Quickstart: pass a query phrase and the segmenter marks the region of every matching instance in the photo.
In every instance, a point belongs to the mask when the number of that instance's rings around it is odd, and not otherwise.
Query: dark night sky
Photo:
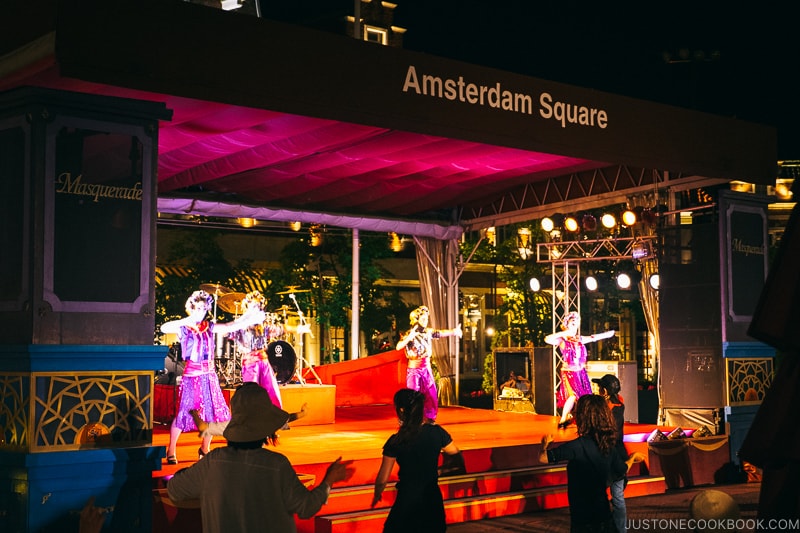
[[[800,100],[800,3],[756,1],[743,5],[732,1],[676,0],[668,2],[618,0],[612,3],[583,0],[396,0],[395,24],[406,28],[404,48],[564,83],[690,108],[774,126],[778,129],[778,158],[800,160]],[[354,14],[354,0],[259,0],[262,16],[343,34],[345,16]],[[30,13],[31,24],[0,33],[0,42],[25,43],[38,35],[39,26],[52,27],[56,0],[30,0],[11,4],[12,8]],[[706,59],[666,63],[664,53],[677,57],[681,50],[704,53]]]
[[[569,0],[396,0],[395,24],[408,29],[404,37],[404,48],[541,78],[709,112],[774,126],[778,129],[779,159],[800,159],[800,102],[797,98],[800,70],[800,39],[797,32],[799,7],[765,7],[767,3],[753,3],[745,9],[730,2],[593,2]],[[342,16],[353,13],[353,0],[296,0],[288,2],[262,1],[262,16],[340,32]],[[677,59],[682,51],[689,51],[690,60],[666,62],[665,53]]]

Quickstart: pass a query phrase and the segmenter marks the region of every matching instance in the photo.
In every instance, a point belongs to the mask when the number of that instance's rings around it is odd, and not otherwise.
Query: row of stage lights
[[[566,216],[562,214],[555,214],[550,217],[546,217],[541,220],[541,228],[549,234],[556,230],[563,229],[571,233],[576,233],[582,229],[585,232],[595,232],[598,228],[598,219],[590,213],[585,213],[579,218],[575,216]],[[619,221],[614,214],[609,212],[602,214],[599,221],[600,225],[608,231],[612,231],[620,225],[631,227],[640,222],[647,225],[654,225],[656,221],[656,214],[652,209],[639,206],[632,209],[626,209],[619,216]]]
[[[633,280],[630,274],[622,272],[615,276],[615,280],[618,288],[625,290],[631,289],[633,285]],[[587,290],[591,292],[597,291],[599,287],[599,282],[595,276],[589,275],[584,278],[584,284]],[[534,277],[529,280],[529,287],[534,292],[540,292],[543,288],[543,284],[538,278]],[[648,283],[653,290],[658,290],[660,286],[660,281],[659,274],[656,273],[649,276]]]

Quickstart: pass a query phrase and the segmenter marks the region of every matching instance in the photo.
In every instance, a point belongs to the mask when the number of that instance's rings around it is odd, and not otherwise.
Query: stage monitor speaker
[[[606,361],[587,361],[586,368],[590,379],[600,378],[607,374],[613,374],[619,379],[621,387],[620,393],[623,399],[625,406],[625,421],[632,423],[639,423],[638,404],[638,383],[637,366],[635,361],[622,361],[608,360]],[[597,385],[593,383],[593,390],[597,393]]]

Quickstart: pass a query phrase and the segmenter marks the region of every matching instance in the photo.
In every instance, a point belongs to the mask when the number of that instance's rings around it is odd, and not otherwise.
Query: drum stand
[[[215,365],[216,371],[222,385],[226,387],[232,387],[242,383],[241,370],[241,357],[238,346],[235,342],[229,342],[225,340],[228,350],[226,350],[225,357],[215,358]]]
[[[298,304],[294,293],[290,293],[289,296],[292,300],[298,312],[300,323],[297,329],[297,340],[298,348],[296,351],[296,358],[297,362],[293,379],[305,386],[306,382],[303,372],[304,365],[316,379],[319,384],[323,383],[312,365],[305,359],[303,348],[303,336],[307,333],[313,337],[311,333],[310,327],[306,321],[303,312]]]

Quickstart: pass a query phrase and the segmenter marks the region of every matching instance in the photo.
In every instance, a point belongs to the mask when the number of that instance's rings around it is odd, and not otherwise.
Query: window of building
[[[378,44],[387,45],[388,43],[388,34],[387,30],[382,28],[365,25],[364,28],[364,38],[366,41],[373,42]]]

